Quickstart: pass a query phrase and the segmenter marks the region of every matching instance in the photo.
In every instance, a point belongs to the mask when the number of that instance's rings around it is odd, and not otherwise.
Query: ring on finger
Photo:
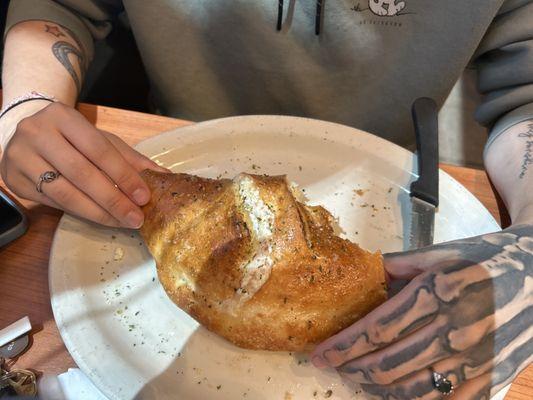
[[[429,368],[432,375],[433,385],[438,391],[446,396],[452,395],[454,391],[454,387],[453,383],[442,374],[433,370],[433,368]]]
[[[43,173],[39,176],[38,181],[36,185],[36,189],[38,193],[42,193],[42,184],[45,183],[50,183],[62,175],[57,171],[50,170]]]

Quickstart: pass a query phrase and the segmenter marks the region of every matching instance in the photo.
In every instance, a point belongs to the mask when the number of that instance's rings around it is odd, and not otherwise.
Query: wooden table
[[[59,374],[76,365],[65,348],[53,318],[49,297],[48,280],[48,264],[51,241],[61,215],[59,211],[27,201],[21,200],[22,205],[26,208],[30,223],[30,228],[26,235],[0,250],[0,329],[27,314],[38,331],[33,337],[34,343],[28,352],[20,357],[16,366],[32,368],[45,373]],[[131,145],[160,132],[191,123],[170,118],[92,105],[79,104],[79,110],[98,128],[116,133]],[[495,198],[484,171],[447,165],[441,165],[442,168],[460,182],[476,196],[498,220],[500,218]],[[511,400],[533,400],[533,364],[516,378],[506,399]],[[5,186],[0,179],[0,185],[5,190]]]

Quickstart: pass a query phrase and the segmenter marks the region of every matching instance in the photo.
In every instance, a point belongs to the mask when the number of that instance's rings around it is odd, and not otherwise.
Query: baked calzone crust
[[[207,328],[239,346],[250,349],[300,351],[329,337],[358,320],[386,299],[385,280],[381,254],[365,251],[356,244],[335,235],[331,226],[332,216],[321,206],[308,206],[296,200],[292,189],[283,176],[265,176],[241,174],[233,179],[208,179],[185,174],[161,173],[147,170],[142,174],[152,192],[152,199],[144,208],[145,220],[141,233],[156,262],[159,278],[168,295],[177,305]]]

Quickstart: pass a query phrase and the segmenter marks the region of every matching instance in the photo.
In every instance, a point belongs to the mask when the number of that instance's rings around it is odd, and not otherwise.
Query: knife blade
[[[434,101],[429,98],[419,98],[413,103],[412,114],[416,137],[418,168],[418,179],[410,185],[410,195],[412,208],[409,245],[410,250],[421,248],[433,244],[435,212],[439,202],[439,195],[438,191],[439,185],[438,164],[439,160],[438,143],[438,110]]]

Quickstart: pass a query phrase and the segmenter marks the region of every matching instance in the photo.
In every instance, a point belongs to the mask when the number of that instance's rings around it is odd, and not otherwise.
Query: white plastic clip
[[[21,319],[8,326],[0,331],[0,347],[1,347],[10,342],[29,332],[32,328],[29,318],[26,316]]]

